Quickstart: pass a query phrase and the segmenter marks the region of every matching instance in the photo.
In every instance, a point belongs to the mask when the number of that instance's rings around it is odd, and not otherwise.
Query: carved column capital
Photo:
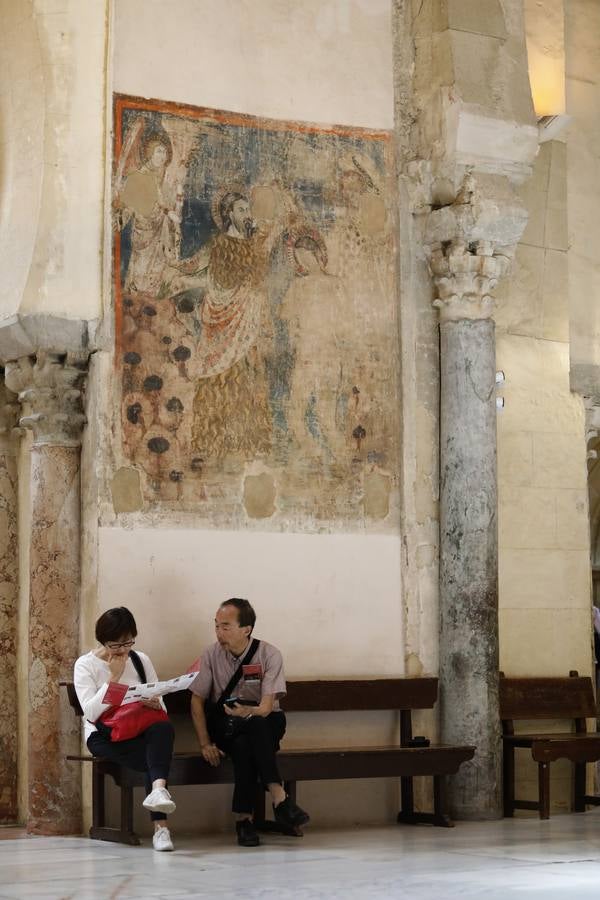
[[[514,254],[527,220],[526,210],[506,179],[476,177],[469,172],[453,202],[430,209],[425,224],[424,241],[428,262],[438,295],[433,304],[439,309],[442,320],[485,319],[492,318],[495,304],[493,294],[499,280],[509,272]]]
[[[476,319],[485,319],[493,316],[495,304],[493,293],[500,279],[510,269],[510,259],[506,254],[495,252],[493,243],[481,240],[469,244],[459,240],[454,240],[430,246],[429,264],[438,295],[433,304],[439,309],[441,320]]]
[[[33,432],[34,444],[50,444],[66,446],[78,446],[81,442],[82,430],[86,420],[83,408],[83,390],[87,371],[88,353],[63,354],[40,352],[35,356],[25,356],[6,364],[5,378],[8,388],[17,394],[21,409],[20,426]]]
[[[7,450],[10,445],[11,439],[18,425],[20,410],[17,395],[8,388],[4,377],[0,376],[0,446]]]

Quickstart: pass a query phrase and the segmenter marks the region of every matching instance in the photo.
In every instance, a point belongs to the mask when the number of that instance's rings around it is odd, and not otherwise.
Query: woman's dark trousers
[[[131,769],[145,774],[146,796],[151,792],[153,782],[158,779],[168,780],[169,772],[173,750],[174,730],[170,721],[164,721],[153,724],[142,733],[133,739],[113,742],[98,731],[91,733],[86,744],[94,757],[102,757]],[[159,812],[150,812],[152,821],[167,819],[166,814]]]

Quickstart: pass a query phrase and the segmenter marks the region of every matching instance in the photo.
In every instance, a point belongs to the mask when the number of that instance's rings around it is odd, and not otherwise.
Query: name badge
[[[263,674],[263,670],[262,665],[258,664],[246,664],[248,665],[243,665],[242,670],[243,677],[245,681],[261,681]]]

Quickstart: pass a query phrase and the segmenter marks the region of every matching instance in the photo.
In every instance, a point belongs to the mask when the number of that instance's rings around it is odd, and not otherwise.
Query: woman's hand
[[[128,657],[127,655],[110,654],[107,660],[111,675],[111,681],[118,682],[123,674]]]
[[[201,753],[204,760],[214,767],[218,766],[224,754],[214,743],[211,742],[201,745]]]
[[[159,697],[153,697],[155,698],[143,699],[141,701],[142,704],[147,707],[155,710],[159,710],[163,708],[162,707]]]

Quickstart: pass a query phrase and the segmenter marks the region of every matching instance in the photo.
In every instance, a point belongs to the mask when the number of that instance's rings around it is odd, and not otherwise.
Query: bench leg
[[[105,826],[105,777],[97,765],[92,765],[93,770],[92,777],[92,824],[93,828],[101,828]]]
[[[575,812],[585,812],[586,806],[586,763],[574,763],[574,801],[573,808]]]
[[[284,784],[284,789],[292,801],[292,802],[296,803],[297,787],[297,783],[294,781],[285,781]]]
[[[539,762],[538,767],[539,799],[539,815],[540,819],[550,819],[550,767],[549,763]]]
[[[414,812],[414,799],[413,780],[412,776],[401,777],[401,796],[402,808],[397,817],[397,822],[403,824],[430,824],[442,827],[454,827],[446,811],[445,803],[444,776],[433,776],[434,808],[434,813]]]
[[[140,844],[140,840],[133,830],[133,789],[128,786],[120,786],[120,828],[107,827],[105,816],[105,775],[94,765],[92,794],[93,798],[92,825],[89,832],[90,838],[100,840],[136,846]]]
[[[433,780],[434,784],[434,815],[436,819],[435,824],[445,827],[455,827],[450,819],[448,813],[446,801],[445,780],[445,776],[434,776]]]
[[[401,777],[401,807],[402,813],[406,816],[412,816],[414,812],[414,794],[413,781],[412,777]]]
[[[513,817],[515,806],[515,747],[505,744],[503,751],[503,795],[504,817]]]

